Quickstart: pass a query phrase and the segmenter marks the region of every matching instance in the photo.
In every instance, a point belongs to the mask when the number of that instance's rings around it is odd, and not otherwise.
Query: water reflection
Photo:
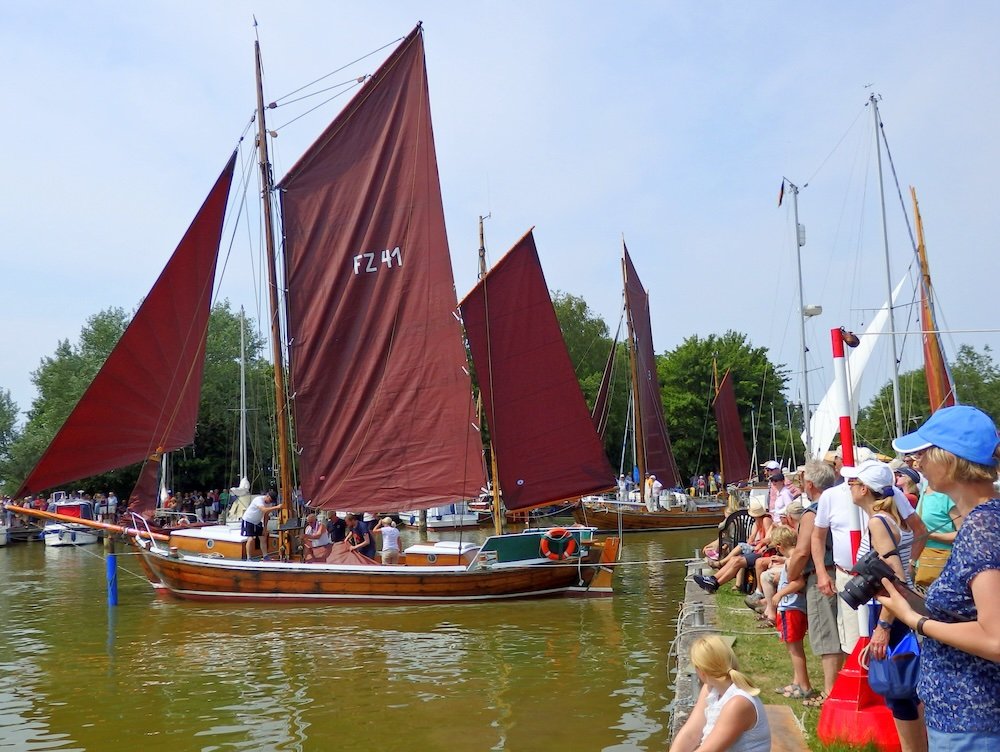
[[[672,638],[684,567],[660,562],[688,554],[705,534],[661,533],[626,537],[625,564],[618,573],[618,594],[612,599],[387,608],[343,605],[269,607],[186,603],[155,596],[130,555],[119,555],[119,607],[106,606],[104,563],[99,549],[48,549],[38,544],[10,546],[0,552],[0,746],[24,750],[125,749],[141,744],[144,751],[188,749],[367,750],[386,742],[416,749],[521,750],[545,747],[617,750],[664,749],[669,695],[666,652]]]

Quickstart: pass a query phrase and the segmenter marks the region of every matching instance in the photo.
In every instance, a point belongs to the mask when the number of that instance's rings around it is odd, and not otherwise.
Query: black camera
[[[852,609],[857,610],[859,606],[871,600],[882,588],[881,579],[886,578],[895,583],[900,582],[891,567],[879,557],[878,551],[872,550],[859,559],[852,570],[853,577],[844,585],[844,589],[839,594],[840,598]]]

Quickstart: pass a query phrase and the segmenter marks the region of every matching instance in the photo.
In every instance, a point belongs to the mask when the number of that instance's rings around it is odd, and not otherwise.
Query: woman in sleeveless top
[[[907,574],[913,535],[911,531],[903,529],[895,506],[893,470],[885,463],[873,460],[862,463],[856,467],[844,467],[840,472],[847,480],[854,503],[868,514],[867,532],[863,537],[858,553],[858,559],[874,549],[883,561],[890,566],[897,578],[910,584]],[[909,699],[884,699],[892,713],[903,752],[927,752],[926,732],[920,713],[920,702],[915,692]],[[875,625],[871,631],[871,640],[867,649],[870,657],[884,659],[888,646],[896,646],[910,630],[888,608],[875,604],[871,611]]]
[[[736,752],[771,752],[771,735],[764,707],[758,696],[759,691],[737,667],[736,656],[730,647],[715,635],[700,638],[693,643],[691,650],[691,661],[703,685],[697,701],[688,719],[671,744],[670,752],[683,752],[729,750]]]
[[[931,488],[948,495],[957,506],[961,521],[951,554],[937,579],[928,588],[925,613],[917,612],[891,582],[883,580],[886,593],[878,599],[923,637],[918,691],[924,701],[930,745],[934,750],[1000,749],[1000,496],[995,485],[1000,467],[1000,436],[993,418],[974,407],[963,405],[938,409],[922,427],[892,442],[896,451],[914,455]]]

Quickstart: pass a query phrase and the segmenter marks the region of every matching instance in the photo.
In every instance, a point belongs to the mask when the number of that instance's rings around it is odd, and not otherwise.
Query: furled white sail
[[[860,344],[848,354],[846,365],[848,377],[848,386],[852,421],[856,421],[858,410],[858,399],[860,384],[869,360],[889,321],[889,303],[887,302],[878,312],[860,337]],[[810,457],[822,457],[830,448],[839,430],[839,418],[835,393],[837,386],[834,382],[828,389],[818,406],[812,414],[810,423],[812,442],[809,453]],[[905,275],[893,290],[891,304],[894,306],[907,279]],[[805,433],[803,432],[801,441],[805,442]]]

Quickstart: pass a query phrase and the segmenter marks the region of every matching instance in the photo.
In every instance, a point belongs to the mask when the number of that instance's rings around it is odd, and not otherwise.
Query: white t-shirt
[[[268,506],[269,498],[264,495],[258,495],[252,499],[247,509],[242,516],[242,519],[252,524],[261,524],[264,513],[263,508]]]
[[[396,527],[386,526],[378,529],[382,537],[382,551],[388,551],[393,550],[400,551],[399,542],[400,532]]]

